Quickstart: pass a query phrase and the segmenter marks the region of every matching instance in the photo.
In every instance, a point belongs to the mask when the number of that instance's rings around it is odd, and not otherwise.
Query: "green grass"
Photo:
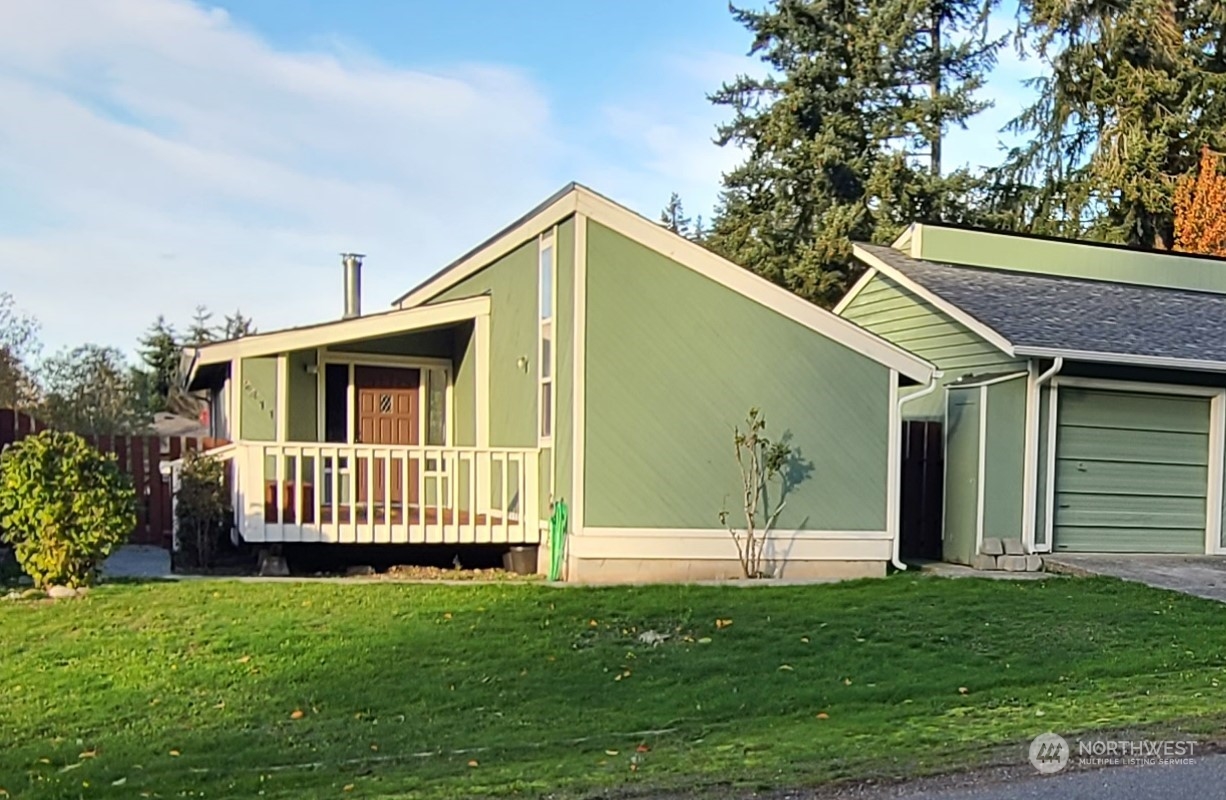
[[[452,797],[620,792],[713,786],[800,786],[860,777],[914,775],[1001,756],[1024,759],[1022,745],[1038,732],[1188,726],[1209,734],[1226,716],[1226,627],[1218,604],[1104,579],[1013,582],[932,579],[901,575],[890,579],[796,588],[675,587],[556,589],[538,585],[435,586],[398,584],[187,582],[103,586],[81,601],[0,603],[0,786],[14,797]],[[646,628],[673,636],[655,649],[637,641]]]

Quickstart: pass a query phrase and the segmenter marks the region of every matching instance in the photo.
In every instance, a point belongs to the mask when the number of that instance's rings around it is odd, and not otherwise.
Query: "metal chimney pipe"
[[[357,317],[361,315],[361,271],[363,254],[353,253],[341,253],[344,272],[344,309],[343,318],[348,319]]]

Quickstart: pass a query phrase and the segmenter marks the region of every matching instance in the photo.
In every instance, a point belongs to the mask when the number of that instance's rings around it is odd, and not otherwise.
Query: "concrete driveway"
[[[1043,557],[1048,571],[1077,575],[1105,575],[1226,603],[1226,556],[1133,555],[1129,554],[1056,554]]]

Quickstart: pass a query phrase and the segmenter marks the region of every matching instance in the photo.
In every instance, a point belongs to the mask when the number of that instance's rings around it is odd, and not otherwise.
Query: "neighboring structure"
[[[908,418],[944,420],[946,440],[945,558],[969,564],[994,539],[1013,540],[1030,553],[1061,552],[1226,553],[1223,528],[1223,441],[1226,424],[1226,261],[1195,256],[915,224],[891,247],[856,245],[855,255],[868,269],[835,312],[934,363],[944,373],[945,389],[906,406]]]
[[[718,520],[721,507],[737,512],[740,492],[731,434],[752,406],[763,410],[773,436],[785,436],[800,460],[766,558],[777,572],[790,577],[881,575],[897,553],[901,385],[935,385],[931,364],[573,183],[397,301],[395,310],[208,345],[188,355],[189,388],[211,390],[214,434],[231,439],[240,534],[250,542],[545,544],[551,499],[569,506],[566,567],[568,580],[693,579],[739,575],[734,541]]]

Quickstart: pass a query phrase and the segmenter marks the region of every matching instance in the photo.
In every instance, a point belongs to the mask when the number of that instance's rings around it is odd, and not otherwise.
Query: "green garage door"
[[[1204,553],[1208,472],[1209,399],[1077,389],[1061,386],[1058,394],[1059,402],[1053,545],[1056,551],[1165,553]]]

